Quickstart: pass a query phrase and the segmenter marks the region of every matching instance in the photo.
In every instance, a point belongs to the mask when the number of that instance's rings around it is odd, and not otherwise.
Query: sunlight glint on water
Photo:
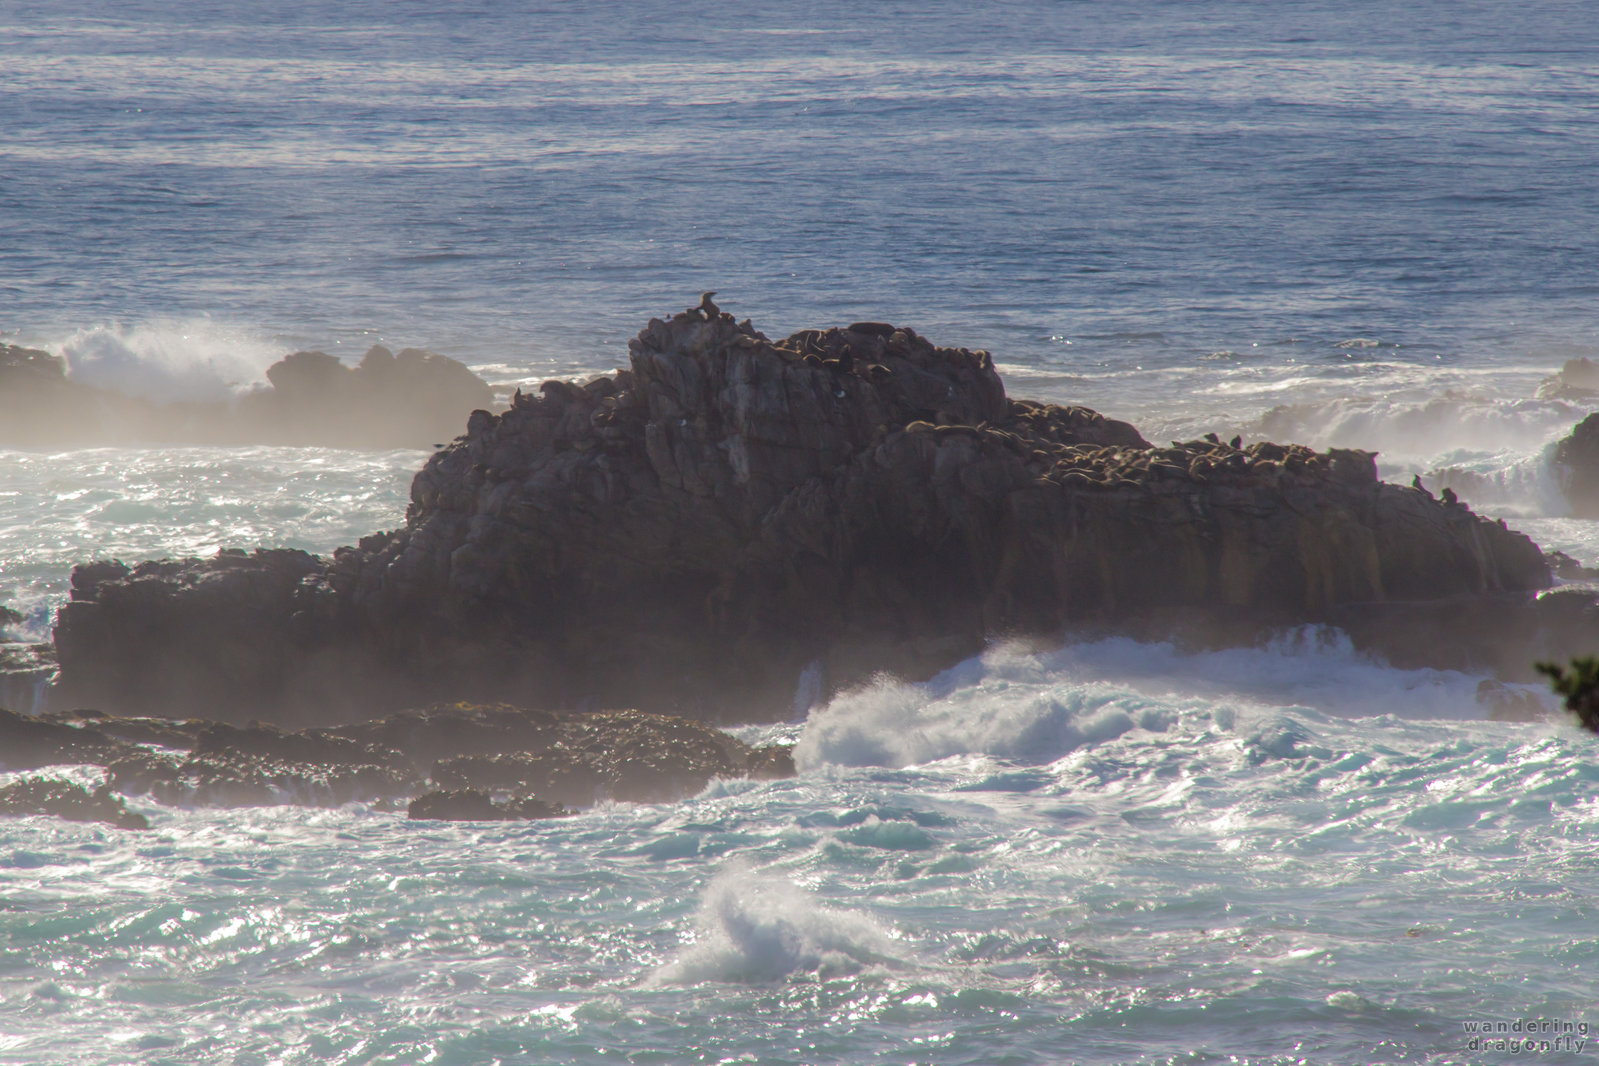
[[[1548,450],[1589,408],[1532,394],[1563,359],[1597,355],[1599,42],[1583,4],[1455,5],[920,4],[914,12],[845,5],[588,4],[203,6],[85,1],[0,10],[7,180],[0,184],[0,339],[64,353],[82,379],[166,398],[248,387],[282,353],[313,347],[353,360],[374,343],[441,350],[507,387],[614,368],[642,323],[718,289],[721,304],[770,334],[866,319],[908,324],[939,343],[991,348],[1012,394],[1087,405],[1135,423],[1156,443],[1212,433],[1377,449],[1384,477],[1449,474],[1471,504],[1590,564],[1599,562],[1599,528],[1565,513]],[[1526,1018],[1591,1025],[1599,891],[1596,742],[1565,725],[1485,722],[1475,674],[1395,669],[1358,657],[1337,632],[1302,628],[1266,647],[1198,654],[1118,638],[1045,651],[1002,646],[918,686],[886,680],[748,737],[795,742],[803,774],[790,782],[718,782],[680,805],[602,807],[556,823],[418,824],[385,809],[180,809],[134,799],[154,828],[145,835],[33,818],[0,822],[0,1063],[946,1063],[1477,1062],[1462,1022]],[[74,562],[272,546],[323,552],[401,523],[418,454],[278,448],[0,452],[0,593],[27,615],[20,636],[45,639]],[[1592,1044],[1534,1058],[1586,1062]]]

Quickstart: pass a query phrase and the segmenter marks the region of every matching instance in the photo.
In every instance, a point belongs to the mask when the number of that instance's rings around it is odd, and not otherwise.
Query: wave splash
[[[1032,763],[1050,763],[1080,748],[1112,740],[1133,731],[1164,732],[1186,718],[1206,717],[1230,729],[1238,710],[1252,719],[1288,707],[1336,717],[1392,716],[1413,719],[1481,720],[1487,713],[1477,701],[1478,677],[1449,670],[1399,670],[1364,656],[1340,630],[1308,626],[1286,632],[1264,646],[1189,653],[1169,643],[1144,643],[1127,638],[1111,638],[1044,651],[1002,645],[919,684],[886,679],[836,698],[809,718],[793,754],[800,771],[814,771],[829,765],[904,767],[959,755],[980,754]]]
[[[1441,394],[1391,397],[1355,396],[1278,406],[1246,429],[1248,436],[1305,442],[1318,447],[1357,447],[1378,451],[1388,475],[1425,471],[1432,467],[1495,459],[1499,465],[1539,453],[1581,419],[1583,411],[1561,401],[1508,398],[1475,390],[1448,390]]]
[[[283,356],[282,345],[239,328],[201,318],[187,319],[156,319],[128,326],[119,324],[80,329],[58,346],[73,381],[154,402],[221,402],[266,383],[265,370]]]
[[[894,961],[891,936],[867,916],[825,906],[792,883],[757,874],[738,864],[720,871],[708,887],[696,921],[698,938],[675,960],[658,969],[651,979],[654,984],[689,984],[707,981],[750,983],[774,981],[796,972],[814,973],[823,979],[858,972],[869,966]]]

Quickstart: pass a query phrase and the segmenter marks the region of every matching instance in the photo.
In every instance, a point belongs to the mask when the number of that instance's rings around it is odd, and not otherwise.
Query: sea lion
[[[565,403],[570,403],[583,399],[585,395],[579,387],[567,381],[558,379],[553,379],[543,382],[540,386],[540,392],[546,399],[555,400]]]
[[[1413,489],[1420,492],[1431,499],[1432,495],[1422,482],[1419,475],[1413,475],[1411,486]]]
[[[1241,435],[1235,435],[1229,442],[1230,447],[1236,450],[1240,449],[1242,445]]]
[[[706,319],[710,321],[715,321],[721,315],[720,308],[712,301],[717,291],[706,291],[702,295],[698,310],[705,315]]]
[[[1445,505],[1452,507],[1458,505],[1458,498],[1455,492],[1450,488],[1446,486],[1441,489],[1440,497]]]
[[[1203,435],[1205,440],[1213,444],[1220,444],[1219,436],[1213,432],[1208,432]]]

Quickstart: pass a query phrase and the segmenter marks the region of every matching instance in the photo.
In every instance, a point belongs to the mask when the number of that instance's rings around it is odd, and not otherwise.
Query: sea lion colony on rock
[[[938,347],[908,328],[865,322],[772,340],[707,302],[646,326],[630,345],[630,367],[583,383],[549,381],[499,415],[483,410],[415,476],[405,528],[366,537],[325,560],[294,552],[225,553],[214,560],[81,566],[55,632],[62,673],[53,705],[308,723],[352,720],[432,699],[507,699],[526,706],[626,706],[746,720],[790,713],[797,677],[817,666],[830,692],[886,671],[918,679],[977,652],[996,634],[1056,637],[1068,626],[1159,637],[1186,618],[1209,633],[1253,640],[1264,627],[1326,621],[1433,665],[1513,663],[1544,619],[1529,596],[1550,582],[1542,554],[1523,536],[1411,490],[1379,482],[1371,452],[1204,439],[1155,448],[1132,427],[1087,409],[1008,399],[988,352]],[[1445,632],[1425,642],[1415,634],[1416,605],[1444,604]]]

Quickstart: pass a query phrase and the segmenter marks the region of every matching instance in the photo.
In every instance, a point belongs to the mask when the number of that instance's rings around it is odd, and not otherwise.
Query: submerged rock
[[[79,785],[58,779],[28,778],[0,788],[0,816],[44,815],[82,822],[102,822],[122,829],[143,830],[150,828],[148,821],[143,815],[128,810],[122,799],[113,795],[107,785],[91,791]]]
[[[1485,709],[1487,719],[1494,721],[1535,722],[1545,720],[1549,715],[1536,695],[1530,692],[1512,689],[1495,679],[1485,679],[1478,684],[1475,695],[1477,703]]]
[[[696,721],[634,711],[614,711],[565,716],[537,742],[518,750],[441,757],[433,766],[431,780],[446,788],[471,787],[533,793],[558,803],[581,807],[606,798],[637,802],[665,802],[698,792],[714,777],[788,777],[796,772],[788,748],[751,748],[731,736]]]
[[[1124,630],[1209,615],[1244,633],[1268,624],[1329,620],[1353,608],[1450,601],[1458,614],[1496,598],[1521,603],[1550,580],[1540,552],[1527,538],[1424,493],[1379,482],[1371,452],[1203,439],[1154,448],[1131,427],[1084,409],[1008,399],[988,353],[937,347],[911,330],[872,322],[773,340],[726,314],[697,308],[648,325],[630,345],[631,367],[581,384],[552,380],[499,415],[474,411],[464,436],[434,455],[414,479],[406,526],[317,560],[293,552],[79,569],[55,634],[62,669],[56,705],[89,704],[140,714],[162,709],[235,720],[348,721],[430,699],[471,697],[547,706],[629,706],[743,720],[789,713],[802,673],[825,693],[885,671],[920,678],[976,652],[994,635],[1058,633],[1069,626]]]
[[[453,435],[471,411],[492,404],[492,389],[462,363],[437,353],[408,348],[397,354],[375,345],[354,368],[323,352],[295,352],[267,369],[268,385],[248,391],[231,401],[162,403],[74,381],[61,358],[39,350],[0,344],[0,445],[31,447],[71,447],[123,443],[284,444],[368,448],[426,448]]]
[[[11,770],[84,763],[107,767],[109,784],[121,793],[147,795],[166,804],[213,806],[292,804],[322,806],[414,796],[430,784],[447,789],[488,789],[578,807],[609,799],[649,802],[673,801],[702,789],[712,777],[791,777],[795,770],[786,748],[754,748],[704,723],[635,711],[577,713],[527,710],[506,705],[454,704],[425,708],[340,728],[287,731],[257,722],[241,727],[219,722],[116,717],[93,711],[56,712],[40,719],[0,710],[0,768]],[[512,817],[533,817],[536,804],[530,798]]]
[[[455,820],[478,821],[524,820],[560,817],[570,813],[557,805],[550,804],[531,796],[522,796],[503,801],[496,801],[486,792],[473,789],[455,791],[433,791],[417,798],[408,805],[408,817],[414,820]]]

